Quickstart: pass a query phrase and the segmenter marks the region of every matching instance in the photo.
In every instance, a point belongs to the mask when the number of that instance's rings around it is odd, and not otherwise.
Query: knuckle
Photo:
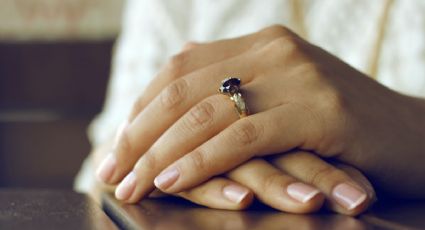
[[[248,145],[253,143],[258,140],[259,137],[262,131],[258,126],[254,125],[253,122],[248,119],[242,119],[244,120],[239,120],[240,122],[235,125],[231,129],[231,136],[233,140],[242,145]]]
[[[136,116],[138,113],[142,111],[147,104],[144,96],[140,96],[140,97],[136,99],[136,100],[133,104],[132,106],[131,113],[130,113],[132,117]]]
[[[285,60],[289,58],[287,57],[294,58],[303,58],[306,56],[302,51],[302,44],[299,40],[299,39],[293,36],[281,36],[283,37],[274,38],[261,48],[258,50],[259,56],[268,55],[268,56],[272,55],[274,59],[283,60]]]
[[[192,49],[198,46],[199,44],[199,43],[191,41],[186,42],[183,46],[183,50],[187,51],[188,50]]]
[[[151,171],[156,170],[157,163],[157,159],[155,155],[150,151],[149,151],[143,155],[136,164],[134,168],[138,171],[143,170],[147,171]]]
[[[300,49],[300,43],[296,37],[292,36],[284,36],[275,39],[270,43],[269,48],[275,52],[276,52],[281,55],[286,57],[287,56],[299,51]]]
[[[276,172],[264,178],[260,188],[261,189],[263,190],[265,194],[273,194],[273,190],[275,190],[276,186],[276,185],[280,186],[282,185],[281,180],[281,174],[278,172]]]
[[[189,125],[197,127],[202,127],[207,125],[213,121],[215,110],[213,103],[207,100],[204,100],[204,101],[196,105],[189,113],[188,119],[189,123]]]
[[[273,25],[272,25],[264,29],[260,32],[263,36],[268,37],[274,38],[279,37],[286,36],[292,33],[290,31],[287,27],[277,24]]]
[[[131,154],[132,152],[132,147],[129,135],[127,130],[125,128],[120,135],[119,141],[118,144],[116,148],[117,153],[120,154]]]
[[[187,91],[188,85],[185,79],[180,79],[175,81],[168,86],[161,92],[160,99],[162,106],[166,109],[172,109],[176,107],[178,105],[185,99]]]
[[[323,167],[319,169],[312,173],[312,174],[308,180],[309,183],[315,185],[322,184],[325,180],[329,180],[333,178],[335,175],[336,170],[333,168],[329,166],[323,166]]]
[[[204,171],[209,168],[206,160],[205,157],[204,152],[199,150],[195,150],[190,154],[188,156],[190,167],[194,169],[194,171],[200,171],[200,170]]]
[[[189,51],[187,50],[172,56],[169,61],[167,65],[167,70],[169,79],[178,79],[182,76],[184,71],[183,70],[188,58],[188,55]]]

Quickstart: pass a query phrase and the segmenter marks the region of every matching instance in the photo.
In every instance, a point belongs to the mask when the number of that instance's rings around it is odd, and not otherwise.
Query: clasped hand
[[[310,44],[284,27],[273,26],[252,34],[237,38],[201,44],[191,42],[185,46],[182,52],[174,56],[147,88],[136,102],[129,118],[121,130],[112,152],[99,166],[98,177],[105,183],[118,185],[115,192],[117,198],[130,203],[136,202],[149,194],[156,188],[165,193],[177,195],[206,206],[225,209],[242,209],[250,204],[254,196],[264,203],[279,210],[296,213],[305,213],[317,211],[326,201],[327,207],[342,214],[355,215],[365,210],[375,200],[375,193],[370,183],[356,168],[361,169],[384,186],[394,175],[390,173],[382,174],[380,170],[389,169],[391,164],[383,160],[389,145],[395,152],[407,150],[390,143],[394,140],[391,129],[406,129],[396,120],[397,112],[391,109],[392,103],[403,103],[408,99],[388,89],[318,47]],[[241,78],[241,88],[251,115],[240,119],[235,111],[234,104],[228,97],[217,92],[221,81],[228,76]]]

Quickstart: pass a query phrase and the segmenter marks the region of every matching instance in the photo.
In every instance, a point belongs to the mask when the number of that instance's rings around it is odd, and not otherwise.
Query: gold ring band
[[[240,118],[241,118],[245,117],[249,115],[249,111],[241,92],[240,88],[241,80],[237,78],[234,78],[230,77],[223,80],[219,89],[219,93],[229,96],[230,98],[235,104],[236,111],[237,111]]]

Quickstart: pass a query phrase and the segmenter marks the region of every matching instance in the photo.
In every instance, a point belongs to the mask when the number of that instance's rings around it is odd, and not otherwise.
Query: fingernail
[[[342,183],[342,184],[337,185],[333,190],[332,194],[338,203],[347,209],[350,210],[355,208],[365,201],[367,197],[366,193],[358,189],[353,186],[346,183]]]
[[[287,187],[287,192],[289,196],[298,201],[302,203],[306,203],[318,194],[321,192],[317,189],[309,185],[300,182],[296,182],[291,184]]]
[[[226,198],[231,201],[237,203],[239,203],[248,195],[249,191],[249,190],[243,187],[235,185],[229,185],[223,188],[223,193]]]
[[[154,183],[156,187],[162,190],[164,190],[168,188],[176,182],[180,174],[176,167],[174,167],[164,171],[154,179]]]
[[[111,178],[116,167],[116,160],[115,156],[111,153],[109,153],[106,158],[102,161],[97,170],[96,173],[98,179],[103,182],[108,183],[108,182]]]
[[[127,120],[125,121],[118,126],[115,136],[113,144],[113,145],[114,150],[117,146],[123,132],[129,124],[129,123]]]
[[[115,197],[119,200],[126,200],[130,198],[136,186],[136,175],[133,171],[129,173],[117,187],[115,191]]]

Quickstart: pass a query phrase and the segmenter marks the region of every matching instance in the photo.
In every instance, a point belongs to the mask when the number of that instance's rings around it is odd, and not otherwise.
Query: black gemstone
[[[237,93],[239,90],[239,86],[241,82],[241,80],[237,78],[227,78],[223,80],[221,85],[220,90],[221,93],[232,94]]]
[[[229,78],[225,79],[222,83],[222,84],[224,87],[235,86],[239,86],[241,81],[239,80],[241,79],[235,78]]]

